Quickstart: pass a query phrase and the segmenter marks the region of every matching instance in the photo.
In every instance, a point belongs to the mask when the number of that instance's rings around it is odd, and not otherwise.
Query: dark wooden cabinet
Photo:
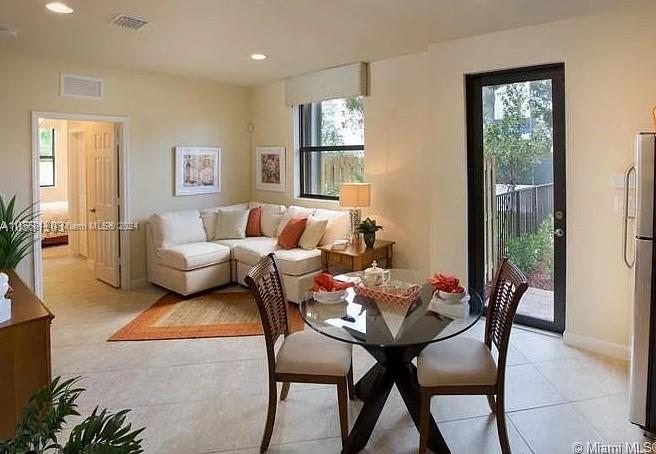
[[[34,392],[51,381],[50,327],[53,315],[14,272],[9,270],[10,284],[13,289],[12,299],[12,319],[0,324],[0,439],[13,438],[16,425],[22,414],[23,409]]]

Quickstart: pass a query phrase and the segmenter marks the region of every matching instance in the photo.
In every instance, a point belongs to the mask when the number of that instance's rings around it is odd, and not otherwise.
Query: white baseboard
[[[610,342],[599,339],[571,333],[566,330],[563,334],[563,340],[566,345],[583,349],[604,355],[625,360],[629,360],[630,358],[629,346]]]

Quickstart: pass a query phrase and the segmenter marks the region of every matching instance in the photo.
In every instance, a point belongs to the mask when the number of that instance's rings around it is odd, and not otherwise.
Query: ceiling
[[[358,61],[370,61],[424,50],[432,43],[589,14],[623,6],[638,0],[63,0],[76,11],[69,15],[54,14],[43,7],[48,0],[0,0],[0,25],[17,29],[20,34],[16,38],[0,37],[0,46],[105,64],[139,68],[247,85],[252,85],[332,66]],[[108,22],[119,13],[140,16],[154,23],[141,31],[124,30]],[[248,57],[255,52],[267,54],[269,58],[263,61],[253,61]]]

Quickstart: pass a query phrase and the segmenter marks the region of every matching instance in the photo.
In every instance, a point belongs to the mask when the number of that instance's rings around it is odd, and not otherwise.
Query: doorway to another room
[[[565,325],[566,230],[565,123],[564,64],[549,65],[470,75],[466,77],[467,97],[469,251],[469,277],[471,285],[483,294],[487,294],[501,258],[508,257],[528,276],[529,286],[515,317],[518,323],[563,333]]]
[[[35,205],[34,210],[40,214],[41,228],[40,240],[34,251],[34,287],[37,294],[44,296],[44,287],[55,286],[59,279],[75,279],[81,281],[99,281],[116,288],[125,288],[127,282],[122,257],[129,257],[120,250],[127,250],[127,244],[122,245],[121,230],[122,220],[127,218],[125,207],[121,206],[122,195],[126,186],[122,183],[125,145],[125,120],[112,117],[93,117],[59,114],[33,114],[34,196]],[[75,276],[63,276],[57,270],[62,267],[69,270],[73,267],[76,271]]]

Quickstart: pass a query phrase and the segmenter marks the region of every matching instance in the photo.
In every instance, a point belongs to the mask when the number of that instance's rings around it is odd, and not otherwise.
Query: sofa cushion
[[[191,210],[189,211],[180,211],[154,214],[151,218],[152,233],[156,248],[167,248],[175,245],[196,242],[206,241],[207,237],[199,210]]]
[[[300,239],[305,229],[308,218],[302,217],[293,218],[286,222],[285,226],[278,237],[278,246],[284,249],[292,249],[297,247]]]
[[[263,236],[258,237],[249,237],[242,239],[229,239],[215,240],[214,243],[222,245],[230,248],[231,252],[232,259],[236,260],[234,255],[236,246],[246,244],[250,244],[260,242],[271,242],[272,240],[271,238]]]
[[[235,245],[233,251],[233,259],[249,266],[255,265],[266,255],[272,252],[276,254],[276,259],[280,272],[284,274],[298,276],[321,269],[321,252],[317,249],[308,251],[300,248],[285,250],[277,247],[277,242],[275,238],[269,238],[259,237],[257,241],[251,241],[257,238],[241,240],[239,244]]]
[[[208,242],[196,242],[179,245],[175,245],[167,248],[160,248],[157,253],[157,262],[162,265],[179,270],[188,271],[219,263],[230,261],[230,249],[224,245]]]
[[[244,210],[219,210],[216,222],[217,222],[215,232],[214,239],[231,239],[246,238],[246,230],[249,214],[249,209]]]
[[[325,231],[319,243],[320,246],[328,245],[331,244],[337,240],[341,240],[348,239],[350,231],[350,220],[349,213],[341,212],[331,212],[334,213],[340,213],[327,217],[327,210],[317,210],[314,216],[321,218],[328,219],[328,223]]]
[[[263,235],[271,238],[277,236],[278,228],[283,215],[285,213],[286,209],[284,205],[258,204],[253,203],[250,207],[261,206],[262,210],[261,217],[261,230]]]
[[[280,236],[283,230],[286,226],[289,221],[296,218],[306,218],[314,213],[315,209],[296,206],[293,205],[288,207],[283,216],[279,224],[276,236]]]
[[[227,206],[206,208],[201,210],[200,211],[201,216],[208,240],[215,238],[215,233],[217,222],[218,210],[226,210],[224,211],[232,210],[245,210],[249,209],[249,204],[245,203],[240,204],[226,205]]]
[[[313,215],[308,217],[304,232],[299,240],[299,247],[307,250],[311,250],[316,248],[324,234],[328,223],[328,219],[320,219]]]
[[[246,230],[246,237],[258,237],[262,236],[261,223],[262,207],[258,206],[250,209],[248,219]]]
[[[306,250],[299,248],[286,250],[277,248],[274,252],[279,269],[282,274],[297,276],[303,275],[321,269],[321,253],[318,249]]]
[[[250,265],[254,265],[258,263],[260,259],[276,249],[277,239],[275,238],[264,237],[265,240],[254,241],[250,237],[244,240],[234,247],[233,252],[233,258],[238,261]]]

